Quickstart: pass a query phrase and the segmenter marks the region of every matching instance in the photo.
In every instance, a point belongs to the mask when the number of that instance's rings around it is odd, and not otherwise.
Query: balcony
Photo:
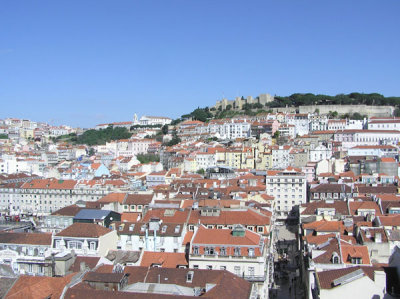
[[[241,277],[250,282],[264,282],[266,280],[266,276],[264,275],[244,275]]]

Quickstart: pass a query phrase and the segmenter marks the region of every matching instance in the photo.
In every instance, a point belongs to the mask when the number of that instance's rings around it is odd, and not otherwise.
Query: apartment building
[[[226,270],[253,283],[257,288],[257,292],[260,298],[266,298],[266,294],[268,290],[267,286],[264,282],[266,281],[266,245],[265,238],[256,233],[246,229],[241,225],[237,225],[230,229],[208,229],[201,225],[194,234],[191,243],[189,253],[189,268],[198,269],[203,269]]]
[[[291,167],[289,167],[282,171],[267,171],[266,180],[266,188],[267,194],[275,198],[275,211],[277,216],[285,218],[289,216],[295,217],[296,214],[300,205],[306,202],[306,198],[307,184],[306,175],[299,170]]]
[[[4,232],[0,234],[0,264],[5,264],[11,266],[15,273],[24,274],[45,276],[51,276],[52,274],[50,254],[51,248],[51,234],[41,233],[43,234],[35,233],[24,233]]]
[[[32,213],[33,215],[42,216],[47,215],[64,207],[74,204],[79,200],[86,201],[95,201],[121,186],[115,186],[114,183],[119,185],[120,181],[84,181],[68,180],[46,179],[36,179],[17,186],[9,184],[5,185],[0,188],[0,210],[9,212],[11,214],[27,214]]]
[[[117,245],[118,237],[116,231],[110,229],[93,223],[75,223],[53,236],[52,245],[54,252],[66,252],[70,253],[72,251],[79,255],[98,256],[106,256],[109,249],[117,249]]]

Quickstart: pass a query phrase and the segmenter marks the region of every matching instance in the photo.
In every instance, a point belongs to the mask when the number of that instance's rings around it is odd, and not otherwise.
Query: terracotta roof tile
[[[9,299],[20,298],[40,299],[47,298],[59,298],[66,284],[68,284],[75,275],[75,272],[64,277],[56,277],[34,276],[20,276],[11,289],[10,289],[5,298]]]
[[[186,260],[185,253],[158,252],[156,252],[144,251],[142,255],[140,266],[143,266],[148,267],[153,265],[156,264],[166,268],[177,268],[177,267],[182,265],[184,266],[188,266],[188,261]]]
[[[0,243],[9,244],[20,244],[41,245],[46,245],[50,246],[52,241],[52,235],[48,233],[23,233],[5,232],[1,232],[0,235]]]
[[[96,238],[104,235],[112,231],[110,229],[96,224],[88,223],[74,223],[68,227],[57,234],[55,235],[57,236],[74,237],[89,237]]]

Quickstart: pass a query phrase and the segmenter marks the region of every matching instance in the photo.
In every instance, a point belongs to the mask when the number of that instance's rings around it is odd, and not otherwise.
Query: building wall
[[[278,175],[280,174],[272,176],[266,176],[266,188],[267,194],[275,197],[275,209],[278,216],[286,217],[291,210],[295,207],[301,204],[306,202],[306,174],[292,175]]]
[[[325,299],[348,298],[374,298],[374,295],[380,296],[378,297],[383,299],[384,295],[385,284],[381,285],[377,284],[366,276],[349,283],[330,289],[324,289],[320,290],[320,299]]]
[[[370,117],[374,116],[381,117],[391,117],[394,111],[394,106],[378,106],[356,105],[311,105],[309,106],[299,106],[299,113],[314,113],[316,109],[319,109],[320,114],[327,114],[331,111],[336,111],[340,114],[353,113],[357,112],[363,115],[367,115]]]
[[[106,256],[108,252],[108,250],[116,250],[117,248],[118,236],[116,231],[114,230],[100,237],[99,238],[99,246],[97,250],[99,256]]]

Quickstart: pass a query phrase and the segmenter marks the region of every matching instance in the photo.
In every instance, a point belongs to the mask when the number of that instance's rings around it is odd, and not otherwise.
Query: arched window
[[[334,264],[338,264],[339,262],[339,257],[338,256],[334,256],[333,258],[333,262]]]
[[[339,257],[337,253],[335,252],[333,252],[332,259],[333,264],[339,264]]]

